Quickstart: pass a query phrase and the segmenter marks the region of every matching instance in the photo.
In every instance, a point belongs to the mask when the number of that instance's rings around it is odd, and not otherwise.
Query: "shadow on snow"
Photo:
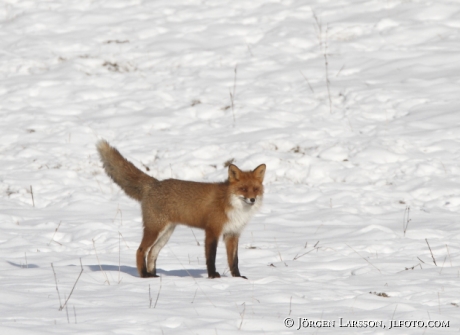
[[[184,277],[188,277],[201,278],[205,274],[207,278],[207,271],[199,269],[178,270],[174,270],[166,271],[168,270],[157,269],[157,274],[160,275],[171,276]],[[101,267],[103,271],[112,271],[117,272],[119,271],[137,277],[139,277],[138,273],[137,268],[128,266],[122,266],[120,267],[116,265],[86,265],[84,266],[94,272],[101,271]]]

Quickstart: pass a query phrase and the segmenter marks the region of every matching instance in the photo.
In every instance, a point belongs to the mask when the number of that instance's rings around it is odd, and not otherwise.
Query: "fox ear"
[[[253,175],[262,182],[263,182],[264,177],[266,169],[266,165],[264,164],[262,164],[260,165],[252,171]]]
[[[242,171],[235,165],[234,164],[230,164],[228,170],[228,178],[230,182],[238,181],[240,179],[240,175]]]

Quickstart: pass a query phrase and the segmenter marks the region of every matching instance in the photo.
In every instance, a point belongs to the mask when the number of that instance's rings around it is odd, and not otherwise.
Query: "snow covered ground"
[[[0,330],[5,334],[193,334],[281,334],[304,333],[339,334],[456,334],[460,328],[460,166],[460,94],[460,5],[457,1],[399,0],[254,0],[250,1],[146,0],[5,0],[0,8]],[[128,197],[104,174],[94,145],[99,138],[105,138],[135,164],[157,178],[177,178],[201,181],[221,181],[228,175],[224,163],[231,159],[243,169],[267,163],[265,204],[261,212],[249,223],[240,240],[240,270],[249,280],[229,277],[223,244],[218,247],[217,268],[224,278],[207,280],[202,231],[179,226],[158,257],[159,279],[140,279],[134,262],[142,227],[139,205]],[[313,328],[311,321],[335,321],[335,327]],[[368,328],[339,327],[355,321],[369,321]],[[389,320],[425,322],[396,328]],[[63,311],[58,309],[70,297]]]

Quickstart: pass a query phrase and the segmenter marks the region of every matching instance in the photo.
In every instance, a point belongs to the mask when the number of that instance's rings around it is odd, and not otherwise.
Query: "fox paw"
[[[214,273],[209,275],[208,278],[219,278],[221,277],[219,273],[217,272]]]
[[[149,278],[158,277],[160,276],[156,275],[156,273],[150,273],[145,270],[143,270],[140,276],[142,278]]]

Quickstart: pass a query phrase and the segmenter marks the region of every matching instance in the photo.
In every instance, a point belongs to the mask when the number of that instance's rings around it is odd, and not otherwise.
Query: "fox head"
[[[263,195],[263,181],[266,168],[265,164],[260,165],[252,171],[244,171],[240,170],[236,165],[231,164],[228,169],[228,180],[233,194],[240,198],[244,203],[250,206],[254,205]]]

